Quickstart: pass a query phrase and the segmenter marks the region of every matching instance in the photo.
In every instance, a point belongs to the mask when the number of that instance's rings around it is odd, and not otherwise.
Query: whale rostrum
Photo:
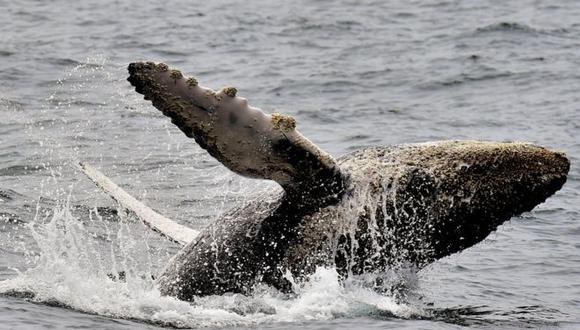
[[[235,173],[252,178],[268,179],[279,183],[283,190],[268,197],[250,201],[228,212],[207,227],[172,259],[158,280],[161,293],[192,301],[197,296],[231,292],[250,293],[257,284],[265,283],[284,291],[292,290],[284,274],[290,272],[296,279],[310,274],[319,266],[334,266],[343,277],[361,274],[383,272],[394,267],[411,266],[419,269],[438,259],[460,251],[481,241],[499,226],[513,216],[530,210],[560,189],[565,182],[570,164],[565,154],[522,142],[444,141],[365,148],[335,159],[298,132],[294,118],[278,113],[269,115],[249,105],[233,86],[217,91],[201,86],[197,79],[188,77],[162,63],[141,62],[129,64],[129,83],[187,135],[192,138],[211,155]]]

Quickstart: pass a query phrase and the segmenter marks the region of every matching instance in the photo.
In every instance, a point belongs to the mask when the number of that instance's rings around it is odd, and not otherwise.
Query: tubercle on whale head
[[[226,87],[221,90],[222,93],[230,97],[236,97],[237,91],[238,90],[234,87]]]
[[[296,121],[293,117],[279,113],[273,113],[271,116],[271,121],[274,129],[280,130],[284,132],[287,132],[295,129],[296,127]]]
[[[269,115],[256,108],[249,106],[246,99],[239,97],[237,88],[227,87],[217,91],[200,85],[196,78],[184,76],[179,70],[171,69],[165,63],[143,62],[129,63],[129,76],[127,80],[134,86],[136,91],[140,93],[165,115],[189,137],[194,138],[199,145],[232,171],[247,177],[271,179],[283,186],[287,193],[295,193],[296,198],[305,198],[312,197],[307,203],[314,203],[314,199],[325,201],[324,196],[339,195],[343,185],[340,170],[334,159],[303,136],[296,129],[296,119],[277,113]]]
[[[199,86],[197,85],[199,84],[196,78],[192,77],[188,77],[186,80],[187,85],[191,87]]]
[[[173,69],[173,70],[170,71],[170,77],[176,80],[179,79],[183,78],[183,77],[182,73],[178,70]]]

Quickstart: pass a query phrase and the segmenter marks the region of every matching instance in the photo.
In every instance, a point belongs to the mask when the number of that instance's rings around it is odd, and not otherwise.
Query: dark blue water
[[[576,1],[369,1],[279,1],[217,1],[207,2],[171,1],[166,5],[129,1],[72,2],[68,1],[0,1],[0,292],[0,328],[21,329],[53,327],[119,329],[171,327],[244,327],[332,329],[370,328],[461,328],[580,327],[580,4]],[[269,288],[260,288],[253,297],[230,295],[204,298],[192,305],[159,295],[151,278],[179,248],[150,231],[89,183],[74,165],[79,160],[89,162],[105,172],[131,193],[170,218],[199,229],[235,204],[274,188],[270,183],[240,178],[223,168],[132,90],[125,80],[127,63],[137,60],[161,60],[196,76],[204,85],[216,88],[233,84],[254,106],[295,116],[301,132],[335,157],[363,146],[448,139],[524,140],[567,152],[572,164],[569,180],[561,191],[533,211],[511,220],[477,246],[435,263],[415,275],[401,274],[413,291],[413,298],[403,302],[365,290],[354,283],[340,284],[333,269],[320,269],[295,297],[284,296]],[[122,270],[127,271],[127,282],[112,282],[106,274]]]

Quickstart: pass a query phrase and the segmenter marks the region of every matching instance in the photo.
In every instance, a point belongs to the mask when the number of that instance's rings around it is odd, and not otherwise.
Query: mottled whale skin
[[[419,269],[438,259],[465,249],[481,241],[501,224],[513,216],[530,210],[561,188],[567,177],[569,162],[564,154],[526,143],[504,143],[473,141],[446,141],[365,148],[334,159],[299,133],[293,118],[279,114],[267,115],[238,96],[235,88],[225,88],[217,92],[199,85],[195,78],[186,78],[178,70],[170,70],[164,63],[141,62],[129,64],[130,82],[189,137],[234,172],[248,177],[270,179],[279,183],[283,190],[247,203],[230,211],[203,230],[199,236],[173,257],[158,281],[161,293],[192,301],[198,296],[230,292],[251,293],[256,284],[265,283],[287,292],[291,287],[283,274],[289,271],[296,279],[310,274],[319,266],[335,266],[342,276],[382,272],[401,265],[410,265]]]

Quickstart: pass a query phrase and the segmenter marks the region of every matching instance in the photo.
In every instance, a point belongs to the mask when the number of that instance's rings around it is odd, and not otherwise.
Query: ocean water
[[[352,1],[168,1],[166,5],[132,1],[0,1],[0,248],[0,329],[83,328],[97,329],[190,328],[347,329],[400,328],[404,329],[509,328],[580,328],[580,20],[580,2],[574,1]],[[417,274],[397,274],[413,292],[403,300],[369,291],[356,279],[340,284],[335,269],[321,268],[304,283],[296,283],[296,295],[283,295],[268,287],[260,287],[253,296],[229,295],[205,297],[191,304],[158,294],[153,278],[180,248],[151,231],[92,185],[75,166],[78,161],[91,163],[140,200],[180,223],[199,229],[242,201],[277,188],[272,183],[240,178],[215,161],[143,99],[126,82],[126,64],[136,60],[163,61],[197,77],[206,87],[236,86],[253,106],[294,116],[302,133],[335,157],[364,146],[447,139],[524,140],[566,152],[572,163],[568,181],[563,189],[533,211],[513,218],[480,244],[432,264]],[[111,279],[123,270],[126,281]]]

